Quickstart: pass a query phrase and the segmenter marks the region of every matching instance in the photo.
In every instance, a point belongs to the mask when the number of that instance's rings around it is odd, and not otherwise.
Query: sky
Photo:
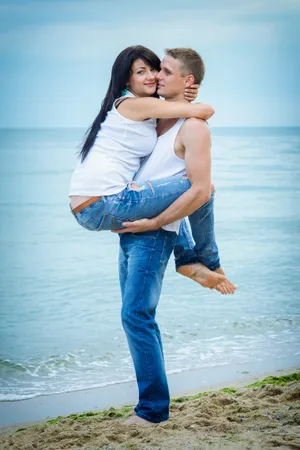
[[[216,112],[210,123],[215,126],[300,126],[300,6],[300,0],[203,0],[193,1],[165,0],[146,2],[140,0],[48,1],[0,1],[0,29],[1,91],[0,128],[23,127],[27,128],[78,127],[87,128],[98,113],[109,82],[111,66],[119,52],[127,46],[140,44],[150,48],[162,58],[166,47],[191,47],[198,51],[206,64],[206,75],[198,95],[198,101],[210,103]]]

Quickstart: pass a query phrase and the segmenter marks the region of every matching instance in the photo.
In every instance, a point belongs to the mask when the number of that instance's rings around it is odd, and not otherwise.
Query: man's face
[[[158,87],[157,92],[159,95],[167,99],[177,96],[184,93],[185,83],[185,77],[181,76],[180,64],[179,60],[175,59],[168,55],[166,55],[163,59],[161,63],[161,69],[157,76]]]

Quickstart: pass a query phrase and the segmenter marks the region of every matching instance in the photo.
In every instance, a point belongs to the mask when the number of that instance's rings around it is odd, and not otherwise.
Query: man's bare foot
[[[202,286],[208,288],[217,290],[223,294],[233,294],[236,288],[236,286],[227,279],[223,271],[221,272],[222,269],[218,269],[215,271],[210,270],[205,266],[199,263],[194,264],[181,266],[177,269],[177,272],[184,276],[190,278],[198,283]]]
[[[133,417],[128,418],[124,423],[124,425],[131,425],[135,424],[138,425],[147,426],[147,427],[155,425],[155,423],[151,422],[140,417],[135,414],[131,416]]]
[[[136,414],[135,410],[133,410],[129,412],[126,416],[126,417],[130,417],[136,415]]]

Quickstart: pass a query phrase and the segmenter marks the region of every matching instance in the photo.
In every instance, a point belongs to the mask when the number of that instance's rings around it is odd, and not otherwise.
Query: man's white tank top
[[[164,134],[158,137],[157,143],[153,151],[143,162],[135,177],[135,181],[138,183],[143,183],[148,180],[153,180],[167,177],[185,173],[185,161],[175,155],[174,146],[176,137],[185,119],[179,119],[171,129],[170,129]],[[163,228],[169,231],[174,231],[178,233],[181,221],[179,220],[164,226]]]
[[[150,154],[157,142],[156,119],[151,119],[143,121],[136,121],[128,119],[121,115],[114,105],[101,126],[95,141],[95,142],[84,161],[79,160],[72,176],[70,186],[69,195],[92,196],[112,195],[121,192],[133,178],[140,166],[142,158]],[[126,97],[134,97],[134,95],[129,91]]]

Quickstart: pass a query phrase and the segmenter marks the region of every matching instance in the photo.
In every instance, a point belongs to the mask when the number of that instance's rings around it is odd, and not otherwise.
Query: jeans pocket
[[[142,232],[131,233],[131,235],[135,238],[143,237],[141,238],[145,239],[152,239],[152,240],[157,238],[159,231],[157,230],[154,231]]]
[[[114,230],[122,229],[125,227],[121,224],[124,224],[122,223],[128,220],[124,219],[120,219],[113,216],[110,217],[110,221],[111,229]]]
[[[127,221],[127,219],[120,219],[116,217],[109,213],[105,213],[101,222],[97,227],[97,231],[106,230],[106,231],[122,229],[124,228],[122,224],[125,221]]]
[[[85,208],[78,213],[73,214],[78,223],[84,228],[90,231],[96,231],[101,230],[102,225],[105,220],[106,216],[106,215],[101,207],[99,211],[95,208],[90,209],[86,211],[84,211],[85,209]]]

